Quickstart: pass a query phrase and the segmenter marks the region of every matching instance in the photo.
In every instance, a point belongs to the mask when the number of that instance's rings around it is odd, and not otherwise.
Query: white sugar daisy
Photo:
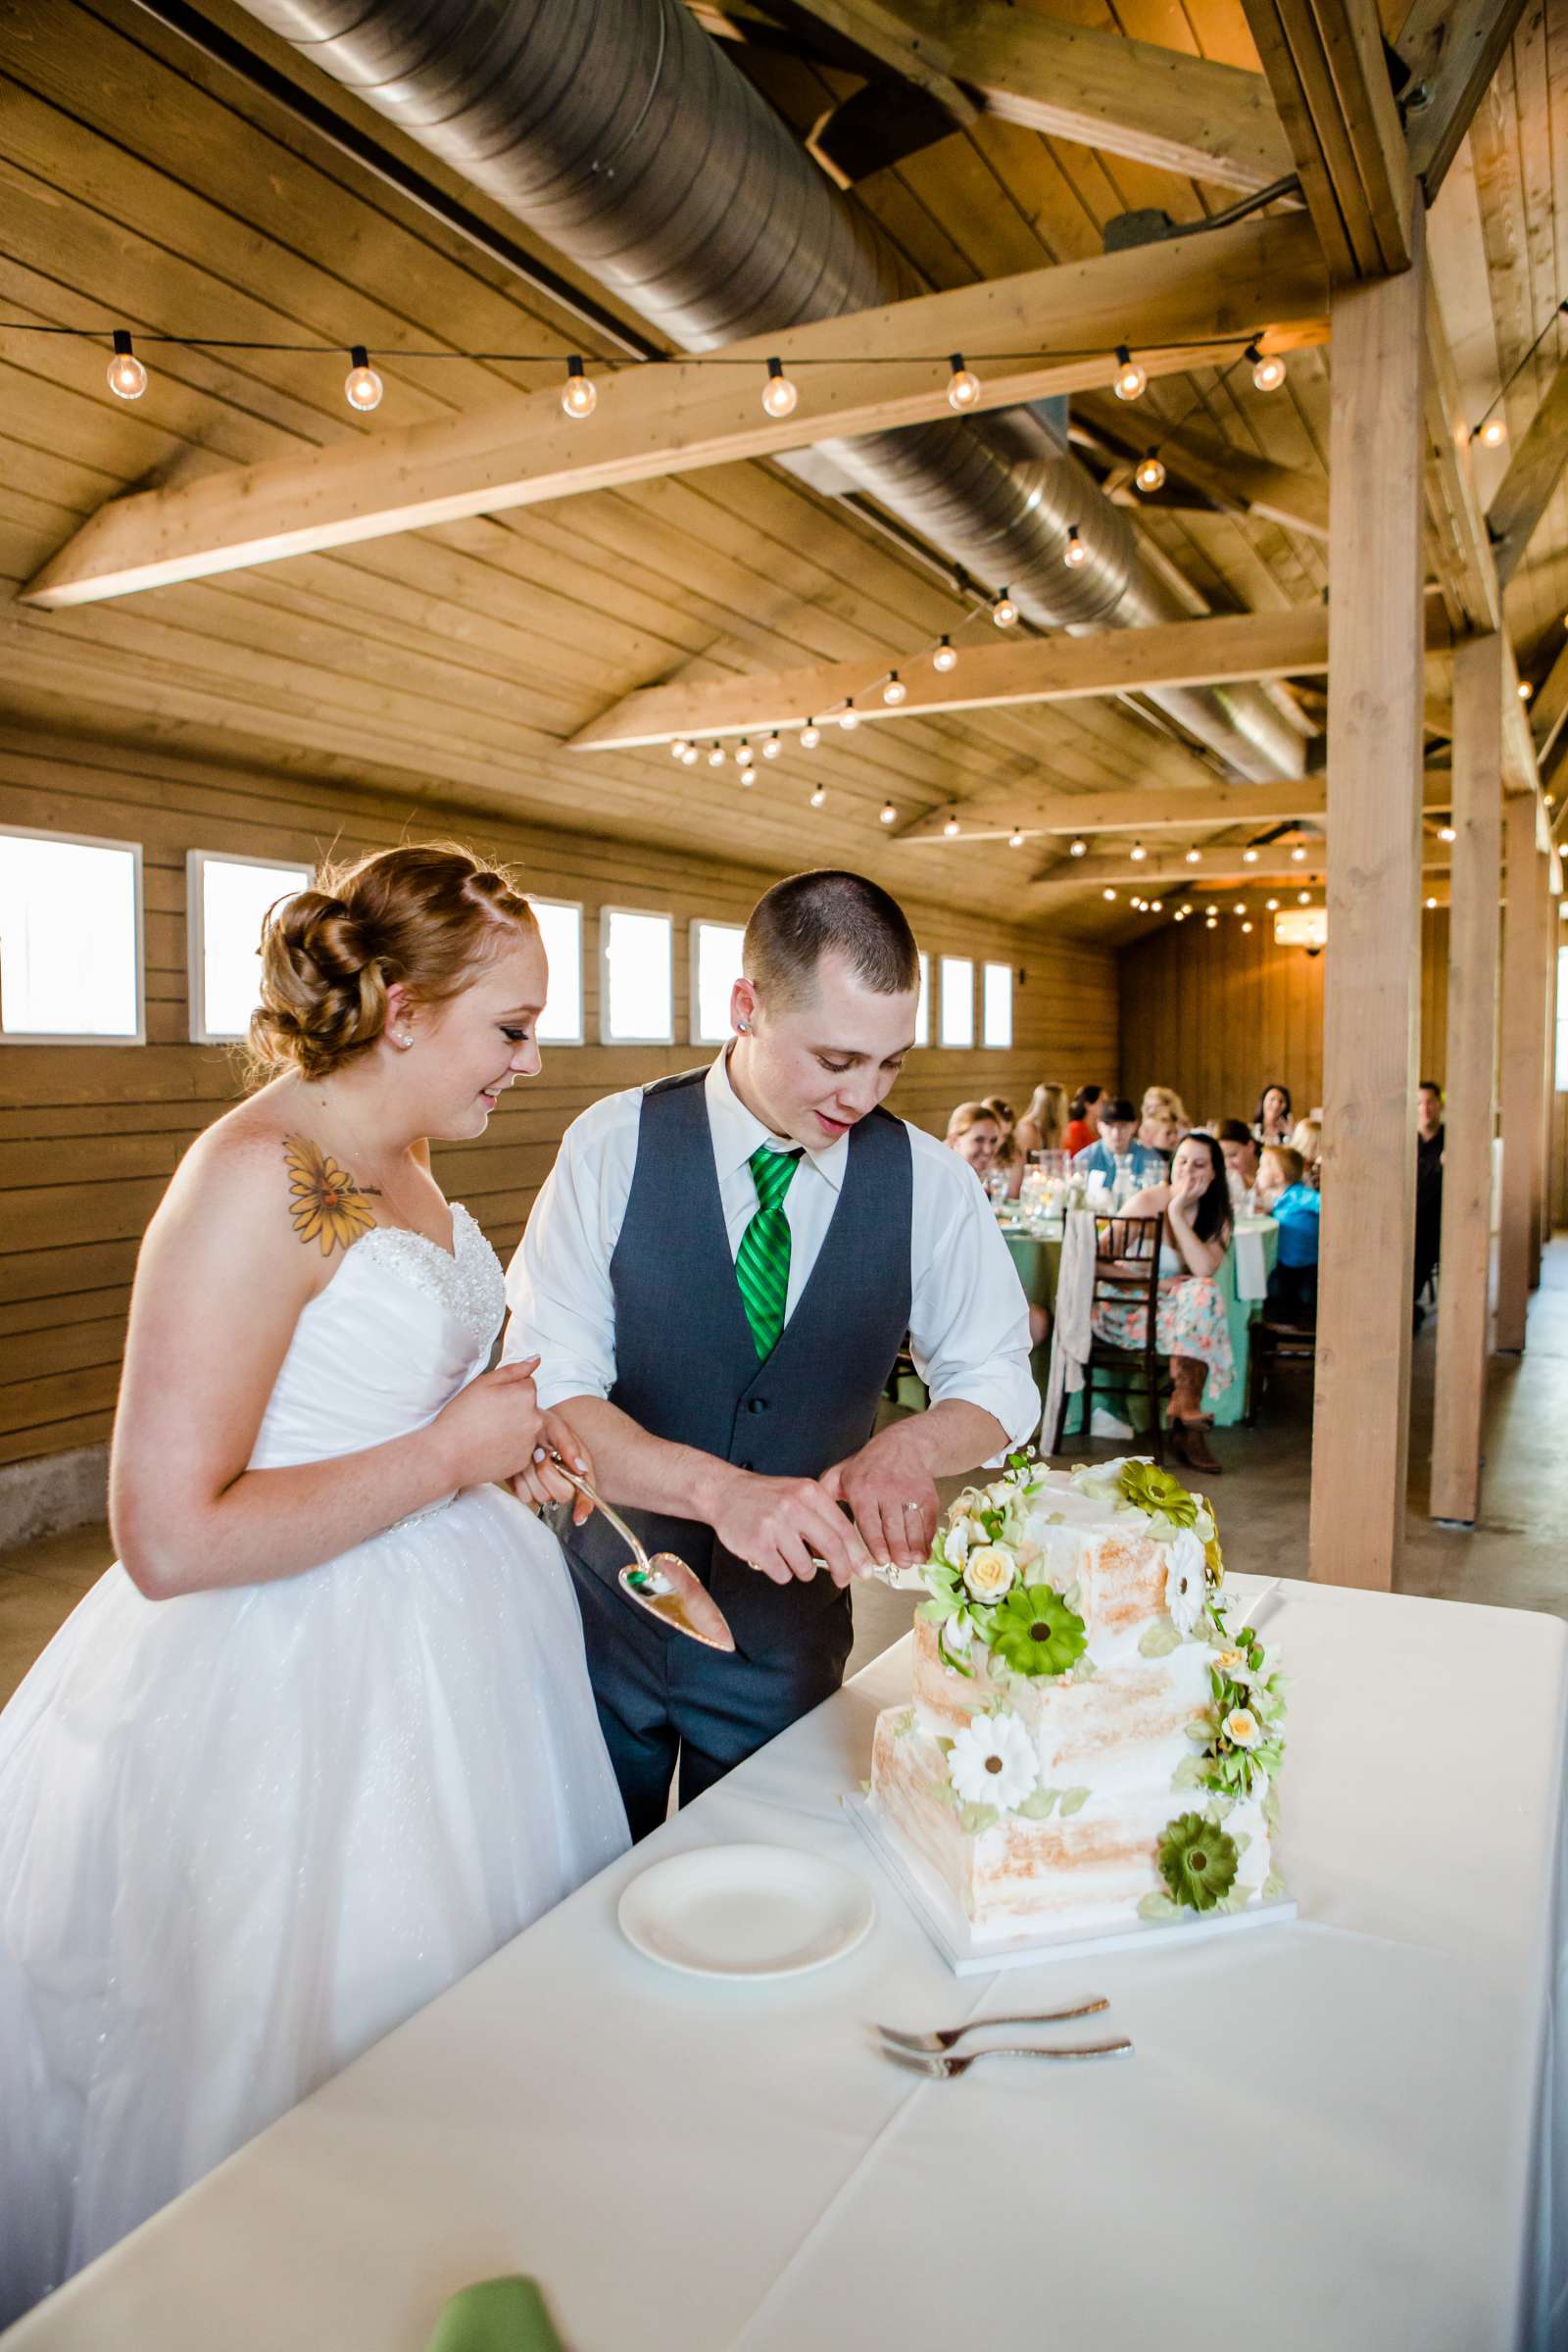
[[[1204,1549],[1192,1529],[1181,1529],[1167,1546],[1165,1606],[1178,1632],[1185,1638],[1193,1633],[1206,1601],[1207,1593]]]
[[[975,1717],[956,1735],[948,1760],[952,1786],[965,1802],[992,1804],[1003,1812],[1014,1810],[1038,1786],[1039,1772],[1033,1740],[1016,1716],[1004,1714],[994,1717]]]

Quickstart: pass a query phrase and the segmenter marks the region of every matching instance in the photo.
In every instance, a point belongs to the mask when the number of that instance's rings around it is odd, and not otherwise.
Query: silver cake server
[[[582,1477],[569,1469],[557,1456],[553,1466],[605,1516],[633,1553],[633,1562],[619,1571],[617,1583],[628,1598],[668,1627],[707,1646],[733,1653],[735,1641],[721,1610],[689,1565],[668,1550],[650,1556],[631,1527]]]

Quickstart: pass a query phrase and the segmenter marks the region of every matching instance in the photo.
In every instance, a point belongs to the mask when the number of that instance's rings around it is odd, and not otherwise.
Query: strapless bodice
[[[377,1227],[352,1246],[327,1286],[304,1308],[274,1383],[249,1465],[260,1470],[332,1457],[377,1446],[425,1426],[487,1363],[505,1307],[503,1273],[494,1251],[466,1208],[453,1203],[454,1254],[411,1230]]]

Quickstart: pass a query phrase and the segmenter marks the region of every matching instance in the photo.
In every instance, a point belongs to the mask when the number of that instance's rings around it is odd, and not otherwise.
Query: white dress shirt
[[[629,1199],[637,1153],[643,1091],[635,1088],[601,1099],[570,1125],[508,1272],[507,1360],[539,1354],[538,1398],[547,1410],[577,1395],[608,1397],[616,1378],[615,1316],[610,1270]],[[1033,1435],[1041,1408],[1029,1367],[1030,1334],[1024,1292],[982,1188],[966,1161],[922,1130],[908,1127],[912,1163],[910,1348],[933,1404],[959,1396],[996,1416],[1012,1446]],[[761,1145],[791,1151],[743,1104],[730,1085],[726,1054],[713,1062],[705,1081],[706,1102],[731,1258],[759,1205],[749,1157]],[[848,1134],[819,1152],[806,1151],[785,1199],[792,1250],[785,1321],[796,1309],[825,1238],[848,1163]]]

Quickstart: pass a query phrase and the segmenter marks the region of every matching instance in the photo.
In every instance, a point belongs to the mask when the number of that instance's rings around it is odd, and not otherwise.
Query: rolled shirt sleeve
[[[630,1191],[641,1096],[634,1094],[608,1097],[578,1117],[567,1130],[508,1270],[506,1284],[510,1311],[503,1348],[504,1362],[538,1354],[537,1393],[541,1406],[549,1410],[577,1396],[608,1397],[616,1378],[615,1316],[610,1269]]]
[[[1039,1424],[1041,1405],[1031,1371],[1028,1304],[1019,1276],[981,1186],[969,1166],[937,1139],[910,1128],[914,1164],[911,1268],[910,1350],[932,1404],[958,1397],[994,1415],[1005,1432],[1006,1446],[991,1461],[1000,1463],[1006,1449],[1029,1440]]]

